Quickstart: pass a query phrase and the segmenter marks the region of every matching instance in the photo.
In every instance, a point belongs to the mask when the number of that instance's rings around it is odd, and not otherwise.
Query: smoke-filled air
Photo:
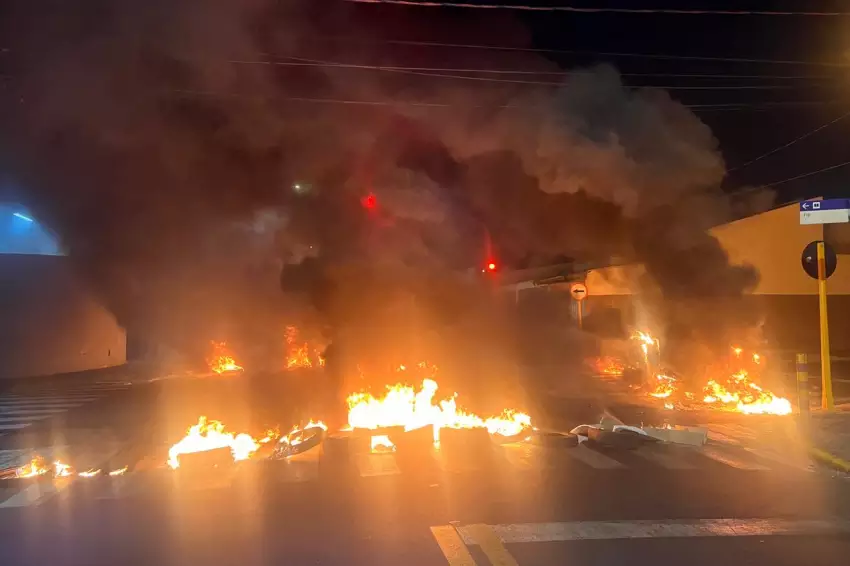
[[[740,298],[759,281],[754,268],[730,265],[725,251],[705,230],[737,215],[719,187],[726,170],[710,128],[663,90],[626,88],[616,68],[604,65],[573,69],[556,84],[463,80],[389,68],[394,65],[432,69],[493,67],[491,52],[385,44],[382,38],[419,38],[425,29],[454,29],[463,23],[439,20],[441,12],[376,18],[369,4],[214,0],[172,1],[88,0],[77,2],[20,2],[16,21],[29,21],[30,29],[5,30],[17,49],[13,105],[4,105],[5,172],[33,212],[57,233],[73,261],[127,327],[186,353],[203,352],[212,338],[259,350],[282,343],[283,329],[290,323],[317,337],[351,331],[361,344],[362,364],[415,352],[497,380],[517,367],[516,324],[479,275],[487,250],[505,267],[529,267],[571,259],[604,265],[613,260],[644,264],[645,272],[629,284],[644,295],[643,308],[657,330],[727,349],[730,336],[755,325],[760,316]],[[523,38],[523,26],[506,16],[488,30],[469,31],[469,43],[498,43],[497,37]],[[534,52],[499,53],[499,64],[509,68],[559,71],[557,64]]]

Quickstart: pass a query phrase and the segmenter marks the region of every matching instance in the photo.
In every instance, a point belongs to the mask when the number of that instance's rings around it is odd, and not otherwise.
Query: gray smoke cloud
[[[737,214],[719,191],[725,168],[711,132],[695,115],[661,90],[625,88],[616,69],[606,66],[574,70],[558,88],[467,83],[395,72],[343,70],[314,62],[441,65],[441,54],[403,53],[375,42],[324,43],[315,39],[342,27],[350,39],[380,37],[389,29],[414,33],[429,22],[371,20],[368,7],[333,4],[332,11],[309,2],[145,1],[19,2],[6,19],[16,68],[3,145],[11,175],[29,191],[32,209],[62,236],[73,257],[129,325],[182,344],[240,330],[253,337],[297,312],[317,324],[382,317],[380,307],[415,297],[434,321],[456,320],[465,305],[480,303],[481,287],[461,276],[463,269],[480,265],[486,229],[501,262],[527,265],[563,256],[597,261],[620,255],[644,263],[659,294],[657,310],[668,325],[689,324],[702,336],[715,336],[717,328],[750,324],[755,315],[735,302],[758,280],[752,268],[734,267],[705,229]],[[538,69],[557,68],[529,54],[506,54],[502,64]],[[731,308],[705,312],[693,302],[702,297],[723,297]],[[414,100],[438,106],[323,103],[316,100],[380,102]],[[482,54],[462,53],[454,64],[493,66]],[[376,210],[364,210],[360,200],[371,192],[378,198]],[[501,22],[492,33],[518,29],[514,22]]]

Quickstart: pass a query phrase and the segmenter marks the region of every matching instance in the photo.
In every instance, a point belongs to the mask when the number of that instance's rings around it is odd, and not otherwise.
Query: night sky
[[[845,114],[849,109],[850,79],[847,75],[850,65],[850,17],[759,16],[530,12],[500,12],[478,9],[418,8],[363,5],[364,17],[394,19],[400,13],[415,13],[424,18],[442,18],[449,12],[458,23],[450,29],[436,24],[419,41],[526,47],[525,38],[518,34],[489,34],[486,29],[502,29],[505,19],[518,18],[528,27],[532,48],[567,51],[544,55],[565,68],[608,61],[625,74],[654,74],[671,76],[628,76],[626,84],[670,86],[672,97],[688,105],[731,105],[695,111],[715,134],[730,172],[723,187],[730,191],[771,183],[850,160],[846,144],[850,120],[839,122],[787,149],[742,168],[747,162]],[[554,0],[552,1],[477,2],[483,4],[595,7],[760,10],[847,11],[850,7],[843,1],[693,0],[611,1]],[[850,167],[776,186],[778,203],[818,195],[847,196]],[[511,52],[488,51],[489,68],[510,68]],[[448,62],[465,50],[447,48],[440,50]],[[722,59],[751,59],[765,62],[732,61]],[[683,87],[728,87],[690,90]],[[715,75],[711,77],[684,77],[675,75]],[[670,56],[652,59],[638,55]],[[406,64],[402,53],[398,64]]]

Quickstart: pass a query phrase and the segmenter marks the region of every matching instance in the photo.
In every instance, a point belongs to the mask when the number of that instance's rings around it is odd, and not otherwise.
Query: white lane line
[[[17,397],[5,396],[0,398],[4,402],[48,402],[61,401],[65,402],[78,401],[92,401],[103,397],[101,396],[81,395],[79,396],[29,396]]]
[[[24,416],[46,414],[57,414],[67,412],[65,409],[36,409],[34,410],[18,410],[0,411],[0,416],[8,416],[17,415]]]
[[[491,528],[502,543],[550,542],[561,541],[651,538],[766,536],[828,534],[850,533],[850,521],[841,519],[805,520],[773,519],[704,519],[687,521],[673,520],[647,521],[594,521],[553,523],[492,525]],[[461,526],[458,531],[466,544],[477,544],[473,530]]]
[[[749,471],[764,471],[771,469],[767,466],[760,464],[751,458],[746,460],[737,458],[732,454],[717,447],[709,444],[701,448],[698,452],[703,455],[722,464],[730,466],[737,469]]]
[[[21,402],[9,403],[0,401],[0,412],[4,409],[14,409],[18,408],[22,409],[31,408],[70,408],[82,406],[86,403],[53,402]]]
[[[9,424],[0,424],[0,431],[13,430],[17,430],[25,428],[32,425],[32,422],[25,422],[27,423]]]
[[[616,460],[580,444],[573,448],[566,449],[564,453],[569,455],[594,468],[603,469],[613,469],[622,468],[625,466]]]
[[[681,450],[677,449],[676,455],[665,451],[648,449],[646,450],[638,450],[633,452],[638,456],[659,466],[673,470],[692,470],[697,467],[685,460],[686,454]]]
[[[0,414],[0,423],[12,423],[26,421],[33,421],[45,419],[50,417],[47,415],[43,415],[28,417],[4,417]]]

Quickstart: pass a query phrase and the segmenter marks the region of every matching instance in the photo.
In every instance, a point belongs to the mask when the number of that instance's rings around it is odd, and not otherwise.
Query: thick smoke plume
[[[719,187],[725,169],[711,132],[696,116],[661,90],[625,88],[614,67],[576,69],[558,87],[456,80],[411,73],[338,68],[334,63],[558,69],[546,60],[526,54],[452,51],[451,66],[444,51],[390,46],[374,40],[387,36],[426,37],[425,30],[461,28],[469,41],[491,42],[524,32],[510,20],[493,20],[486,37],[469,36],[470,25],[422,20],[421,14],[346,3],[243,1],[21,1],[7,13],[11,82],[4,95],[4,162],[36,214],[60,234],[71,255],[131,329],[188,349],[217,335],[239,335],[247,342],[281,332],[288,318],[301,317],[316,327],[366,321],[385,330],[409,322],[410,312],[419,312],[417,324],[500,340],[481,284],[463,274],[481,266],[486,233],[502,265],[530,266],[565,257],[603,263],[614,256],[644,263],[660,324],[686,328],[702,339],[754,322],[757,315],[742,307],[741,295],[758,281],[752,269],[733,266],[706,229],[730,217]],[[704,297],[723,299],[729,309],[700,308]],[[372,192],[378,206],[365,209],[361,200]]]

